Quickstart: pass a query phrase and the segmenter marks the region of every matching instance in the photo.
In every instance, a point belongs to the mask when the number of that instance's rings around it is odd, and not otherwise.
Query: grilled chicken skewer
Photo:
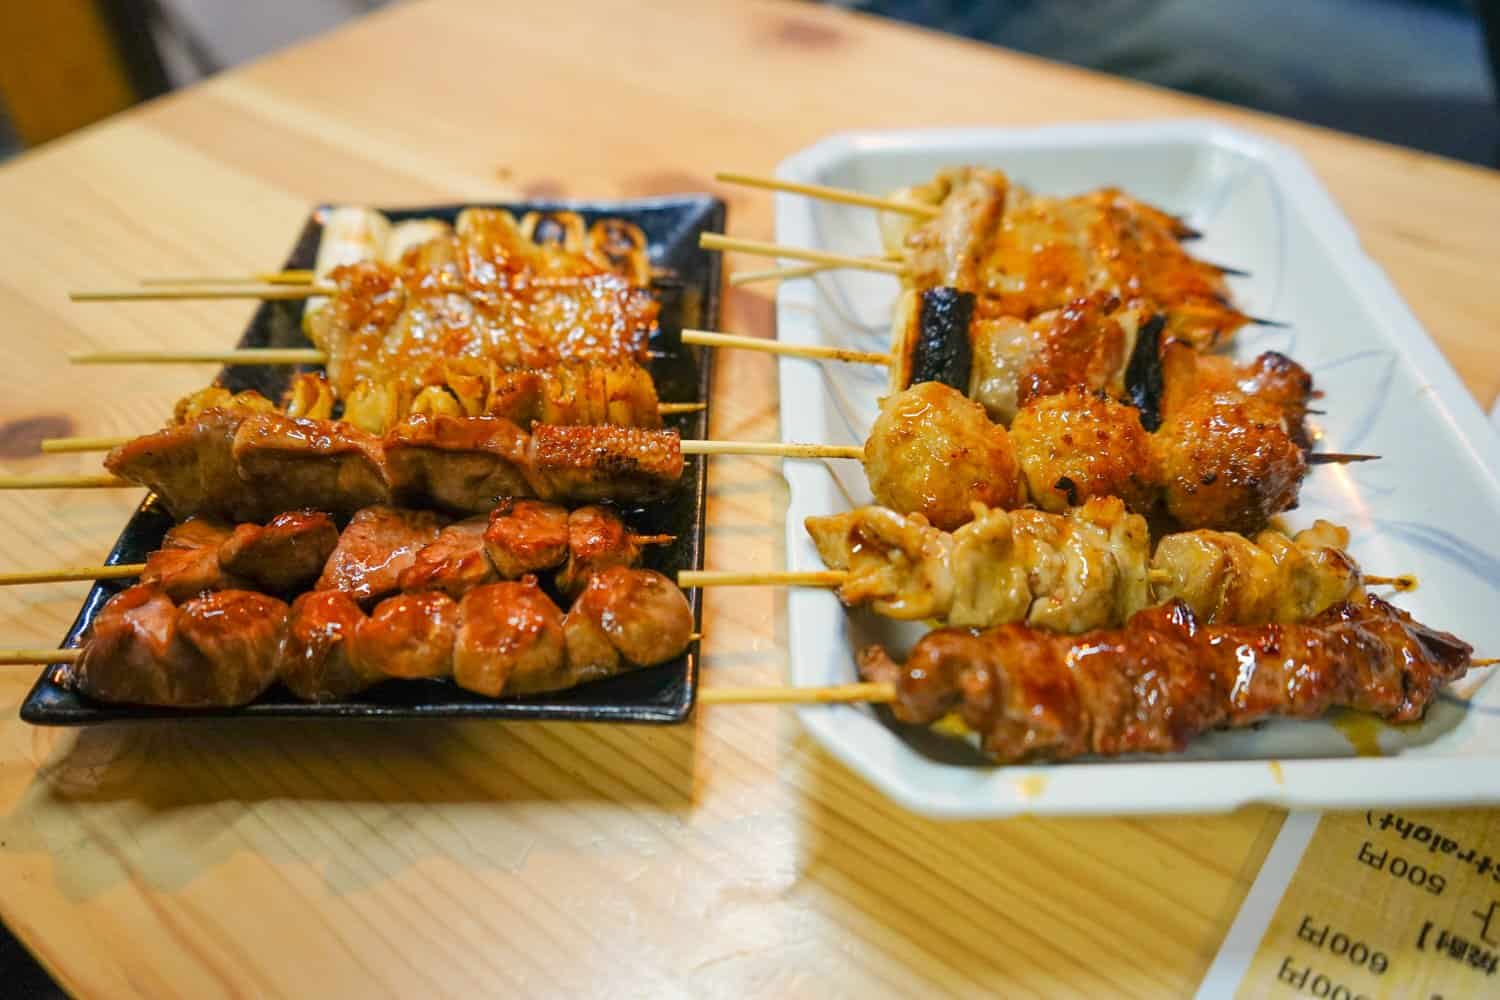
[[[1139,409],[1148,431],[1193,395],[1207,389],[1232,389],[1283,407],[1290,427],[1304,444],[1309,440],[1303,422],[1314,394],[1310,373],[1282,354],[1267,351],[1243,366],[1227,357],[1200,353],[1182,340],[1161,341],[1166,317],[1134,307],[1122,307],[1118,299],[1098,292],[1024,321],[1013,317],[981,318],[975,315],[975,296],[947,286],[903,293],[893,313],[891,351],[877,352],[817,345],[801,345],[694,330],[683,330],[683,343],[888,367],[890,392],[900,392],[920,382],[941,382],[982,403],[993,420],[1008,426],[1020,408],[1039,398],[1076,388],[1102,393]]]
[[[1304,623],[1255,626],[1204,624],[1181,601],[1140,611],[1122,628],[1066,636],[1014,624],[987,630],[944,628],[926,635],[900,663],[877,645],[860,652],[860,675],[868,682],[894,686],[894,716],[903,723],[927,725],[955,711],[996,761],[1064,760],[1088,754],[1182,751],[1195,736],[1214,729],[1247,726],[1270,717],[1315,718],[1336,707],[1348,707],[1400,723],[1420,719],[1442,686],[1462,676],[1471,665],[1472,647],[1451,635],[1419,624],[1404,612],[1374,597],[1336,605]]]
[[[975,510],[973,519],[950,534],[933,527],[920,515],[903,516],[883,507],[864,507],[836,515],[807,518],[806,526],[827,566],[844,572],[838,594],[847,606],[868,605],[884,616],[909,620],[937,619],[952,625],[987,627],[1018,622],[1067,634],[1123,625],[1146,606],[1182,599],[1203,622],[1248,625],[1305,621],[1335,604],[1363,597],[1361,572],[1347,552],[1348,531],[1323,520],[1294,536],[1267,529],[1253,539],[1233,533],[1200,530],[1167,535],[1158,542],[1153,556],[1147,521],[1112,498],[1096,498],[1061,515],[1034,510]]]
[[[158,588],[142,583],[115,596],[102,609],[66,681],[78,692],[103,702],[190,708],[241,706],[255,700],[279,680],[297,697],[315,702],[345,698],[388,678],[450,678],[462,688],[492,698],[560,690],[677,657],[690,643],[694,618],[686,598],[667,578],[648,570],[611,567],[592,576],[565,613],[540,589],[534,577],[474,587],[457,600],[437,590],[389,597],[367,613],[352,595],[335,589],[305,593],[289,605],[265,594],[240,590],[216,591],[179,603]]]

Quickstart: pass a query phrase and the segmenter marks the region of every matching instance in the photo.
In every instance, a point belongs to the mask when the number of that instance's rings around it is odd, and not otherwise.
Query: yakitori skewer
[[[1217,531],[1180,532],[1161,537],[1154,546],[1145,518],[1127,512],[1118,498],[1096,498],[1061,515],[1032,510],[1007,511],[976,509],[972,520],[952,533],[936,529],[921,518],[871,506],[823,517],[808,517],[806,526],[829,570],[805,572],[689,572],[678,575],[680,586],[767,585],[835,587],[846,606],[865,606],[897,620],[936,620],[959,626],[986,627],[1019,622],[1069,633],[1123,625],[1142,608],[1180,598],[1206,622],[1249,624],[1304,621],[1340,602],[1359,598],[1365,582],[1406,582],[1400,578],[1365,578],[1347,550],[1349,532],[1323,520],[1294,536],[1270,529],[1253,538]]]
[[[906,274],[906,264],[879,256],[874,257],[842,254],[725,236],[721,234],[705,232],[700,235],[700,245],[703,249],[740,252],[755,255],[808,261],[829,266],[868,270],[899,276]]]
[[[171,287],[145,287],[121,289],[98,289],[69,291],[69,299],[74,302],[87,303],[128,301],[230,300],[247,299],[266,301],[289,301],[336,295],[339,288],[331,285],[268,284],[263,286],[252,285],[215,287],[195,285]]]
[[[985,630],[946,628],[929,633],[900,661],[876,645],[858,654],[861,680],[895,687],[894,716],[903,724],[930,725],[955,712],[987,753],[999,761],[1062,760],[1088,755],[1182,751],[1195,736],[1216,729],[1245,727],[1270,717],[1315,718],[1341,706],[1400,723],[1419,720],[1444,686],[1491,660],[1473,660],[1471,647],[1453,635],[1425,626],[1386,602],[1368,597],[1334,606],[1308,622],[1254,626],[1206,624],[1180,601],[1140,611],[1123,627],[1065,636],[1014,624]]]
[[[861,192],[841,188],[790,181],[772,177],[729,171],[720,171],[715,174],[716,179],[722,182],[804,195],[826,201],[848,204],[921,217],[933,217],[941,211],[937,206],[919,201],[874,196]]]

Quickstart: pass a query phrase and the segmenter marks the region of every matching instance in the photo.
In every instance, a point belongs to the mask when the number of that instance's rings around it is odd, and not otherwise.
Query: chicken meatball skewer
[[[1255,532],[1272,516],[1295,507],[1301,481],[1309,465],[1328,460],[1357,460],[1368,456],[1308,456],[1297,443],[1278,408],[1233,390],[1199,394],[1188,401],[1152,435],[1146,431],[1135,408],[1077,389],[1034,401],[1019,412],[1009,431],[990,421],[982,406],[944,384],[922,383],[884,399],[863,451],[864,466],[876,501],[901,513],[921,513],[937,528],[951,531],[971,519],[974,504],[1012,510],[1028,502],[1056,514],[1096,496],[1118,496],[1131,511],[1149,516],[1164,515],[1182,528]]]

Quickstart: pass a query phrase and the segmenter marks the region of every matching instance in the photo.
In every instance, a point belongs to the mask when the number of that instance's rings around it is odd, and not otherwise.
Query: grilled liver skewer
[[[956,711],[967,728],[978,734],[983,749],[999,761],[1064,760],[1084,755],[1180,751],[1201,732],[1246,726],[1269,717],[1315,718],[1336,707],[1347,707],[1396,722],[1419,720],[1441,687],[1463,675],[1471,664],[1471,647],[1449,634],[1420,625],[1404,612],[1374,597],[1337,605],[1303,624],[1240,626],[1202,624],[1181,601],[1142,610],[1123,628],[1066,636],[1012,624],[988,630],[945,628],[926,635],[900,663],[876,645],[859,654],[860,674],[868,682],[894,685],[893,713],[900,722],[926,725]]]
[[[438,591],[392,596],[366,614],[354,597],[342,591],[306,592],[291,605],[261,593],[238,590],[215,591],[177,604],[161,589],[143,583],[118,594],[101,610],[67,680],[79,693],[106,702],[189,708],[230,707],[248,704],[280,680],[300,699],[316,701],[346,698],[386,678],[451,678],[461,687],[492,698],[554,691],[676,658],[691,642],[692,612],[684,596],[669,580],[652,571],[615,566],[593,575],[565,614],[541,591],[533,577],[475,587],[458,600]]]
[[[1349,532],[1323,520],[1293,537],[1268,529],[1252,539],[1237,534],[1202,530],[1168,535],[1159,541],[1153,558],[1148,524],[1116,498],[1095,498],[1061,516],[1035,510],[976,509],[973,519],[952,533],[938,530],[919,515],[904,516],[883,507],[864,507],[836,515],[808,518],[805,524],[827,566],[847,572],[838,593],[847,606],[869,604],[881,615],[904,620],[936,619],[952,625],[987,627],[1017,622],[1068,634],[1124,625],[1139,609],[1180,598],[1205,622],[1247,625],[1304,621],[1337,603],[1363,597],[1361,571],[1345,551]]]

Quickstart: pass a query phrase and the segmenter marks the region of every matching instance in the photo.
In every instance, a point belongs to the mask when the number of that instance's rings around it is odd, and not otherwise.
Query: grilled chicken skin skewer
[[[634,363],[564,363],[543,369],[505,369],[491,362],[460,359],[443,363],[436,380],[416,390],[401,382],[361,382],[344,401],[339,419],[366,433],[382,434],[412,415],[493,416],[527,426],[535,422],[560,425],[615,425],[656,429],[662,425],[660,404],[649,372]],[[236,393],[215,384],[190,394],[177,402],[171,422],[181,424],[210,409],[238,409],[250,412],[280,412],[298,418],[333,419],[338,400],[326,378],[318,372],[295,374],[279,406],[252,389]]]
[[[646,545],[668,542],[672,537],[633,534],[616,512],[596,504],[573,509],[533,500],[504,500],[488,514],[448,523],[432,512],[377,506],[358,511],[341,534],[328,514],[306,510],[283,513],[265,524],[233,525],[196,517],[171,527],[158,550],[148,555],[140,579],[178,602],[216,590],[256,590],[280,597],[310,589],[342,590],[366,606],[396,592],[441,591],[456,599],[478,586],[556,569],[557,590],[569,596],[578,593],[593,574],[612,566],[636,566]]]
[[[1154,557],[1146,519],[1128,512],[1118,498],[1095,498],[1061,516],[1031,509],[1009,511],[978,508],[970,521],[950,534],[933,527],[920,515],[903,516],[883,507],[864,507],[836,515],[808,518],[805,524],[827,566],[848,573],[838,592],[845,605],[870,604],[878,613],[897,619],[937,619],[952,625],[985,627],[1016,623],[1068,633],[1122,626],[1146,606],[1181,599],[1203,622],[1247,624],[1306,621],[1334,604],[1363,597],[1359,568],[1344,550],[1349,532],[1323,520],[1292,537],[1268,529],[1252,539],[1238,534],[1200,530],[1169,535],[1159,541]]]
[[[666,578],[649,570],[610,567],[592,576],[565,614],[530,578],[475,587],[458,601],[439,591],[391,596],[367,613],[351,595],[342,591],[306,592],[290,605],[264,594],[239,590],[216,591],[178,603],[160,589],[143,583],[114,596],[99,613],[80,657],[69,671],[68,682],[83,695],[105,702],[189,708],[247,705],[279,680],[299,698],[312,701],[342,699],[387,678],[450,678],[461,687],[491,698],[554,691],[676,658],[689,645],[693,623],[691,608],[682,593]]]
[[[885,398],[864,447],[864,465],[876,502],[902,513],[920,513],[939,529],[952,530],[969,520],[974,504],[1013,510],[1027,501],[1056,514],[1096,496],[1118,496],[1134,513],[1165,514],[1183,527],[1254,532],[1272,515],[1293,508],[1309,462],[1278,407],[1234,390],[1195,394],[1152,434],[1147,433],[1135,408],[1077,389],[1034,401],[1018,413],[1009,430],[990,421],[982,407],[946,385],[923,383]]]
[[[893,199],[937,205],[939,214],[926,219],[898,213],[881,213],[882,239],[888,252],[900,254],[907,263],[907,282],[917,290],[947,285],[978,295],[977,314],[983,318],[1014,317],[1025,320],[1066,305],[1078,297],[1101,292],[1166,316],[1166,333],[1204,351],[1222,343],[1249,319],[1231,306],[1222,269],[1191,257],[1179,242],[1191,232],[1176,219],[1113,188],[1065,198],[1036,196],[1011,183],[1002,172],[976,167],[942,170],[932,182],[894,193]]]
[[[930,724],[956,710],[967,728],[978,734],[983,749],[999,761],[1063,760],[1089,754],[1181,751],[1197,735],[1218,728],[1245,727],[1268,717],[1315,718],[1336,707],[1347,707],[1397,722],[1419,720],[1442,686],[1465,674],[1473,649],[1450,634],[1423,626],[1404,612],[1370,595],[1360,601],[1337,604],[1305,623],[1252,626],[1204,624],[1181,601],[1137,612],[1126,627],[1067,636],[1014,624],[987,630],[947,628],[928,633],[900,663],[876,645],[861,652],[858,663],[864,680],[895,685],[894,715],[903,723]]]

